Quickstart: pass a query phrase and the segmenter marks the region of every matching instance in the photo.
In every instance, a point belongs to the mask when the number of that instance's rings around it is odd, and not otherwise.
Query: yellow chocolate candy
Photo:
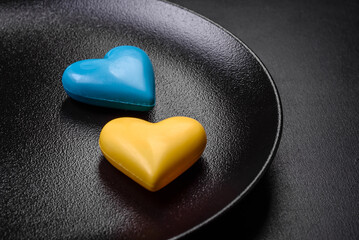
[[[197,121],[191,118],[185,117],[175,117],[169,118],[157,123],[152,123],[136,118],[125,117],[115,119],[107,123],[103,128],[100,135],[99,143],[101,150],[105,157],[112,165],[132,179],[150,191],[157,191],[165,186],[185,171],[199,159],[205,149],[206,143],[206,134],[202,125]]]

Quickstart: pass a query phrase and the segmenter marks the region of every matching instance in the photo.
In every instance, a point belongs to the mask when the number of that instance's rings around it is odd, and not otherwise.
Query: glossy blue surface
[[[99,106],[123,109],[143,111],[149,110],[155,106],[155,84],[153,68],[150,59],[144,51],[136,47],[130,46],[119,46],[109,51],[103,59],[91,59],[79,61],[72,64],[65,70],[62,79],[63,86],[67,94],[74,99],[85,103]]]

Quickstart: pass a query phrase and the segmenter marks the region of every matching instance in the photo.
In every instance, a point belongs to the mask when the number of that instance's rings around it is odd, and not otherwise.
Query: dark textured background
[[[359,239],[358,203],[359,199],[359,47],[359,7],[357,1],[243,1],[189,0],[176,2],[200,13],[217,22],[240,38],[261,58],[276,82],[282,99],[284,115],[283,137],[277,154],[269,170],[260,183],[245,199],[225,214],[189,237],[195,239],[201,237],[244,239]],[[34,214],[31,219],[26,219],[26,211],[32,211],[31,207],[56,216],[73,215],[65,206],[80,210],[84,207],[71,195],[83,187],[77,182],[68,182],[66,187],[52,191],[42,186],[61,185],[61,169],[47,174],[56,178],[41,178],[41,161],[47,160],[52,164],[56,163],[49,156],[57,156],[56,150],[46,146],[48,139],[56,142],[56,134],[67,137],[66,141],[90,139],[89,146],[97,143],[95,136],[105,122],[118,115],[110,111],[94,110],[101,113],[100,122],[93,113],[94,109],[66,100],[54,110],[46,110],[53,103],[66,99],[65,94],[55,95],[61,87],[58,83],[50,84],[50,88],[44,89],[45,82],[30,83],[35,92],[26,87],[18,86],[18,92],[8,98],[2,93],[1,102],[10,101],[19,94],[29,96],[2,108],[2,118],[6,111],[14,113],[13,117],[5,122],[17,126],[13,131],[24,138],[10,139],[1,139],[2,147],[11,145],[5,142],[10,141],[27,150],[18,153],[17,157],[31,160],[28,167],[10,158],[4,172],[13,178],[7,178],[6,187],[3,191],[13,193],[12,198],[1,196],[2,206],[1,217],[8,217],[11,213],[11,219],[0,227],[13,226],[12,235],[27,233],[42,236],[38,229],[51,229],[49,235],[58,233],[62,236],[74,236],[72,232],[64,232],[61,228],[76,229],[77,225],[85,224],[86,228],[107,234],[106,229],[101,229],[101,222],[76,222],[76,217],[65,219],[59,218],[49,223],[41,221],[41,213]],[[83,167],[80,160],[63,164],[71,168],[80,168],[83,173],[74,173],[69,179],[86,178],[90,184],[84,192],[78,191],[80,198],[88,200],[92,190],[102,186],[107,194],[104,199],[110,201],[122,192],[133,188],[116,189],[113,179],[127,181],[114,173],[103,159],[95,159],[100,164],[92,168]],[[37,18],[38,28],[31,31],[31,24],[15,25],[9,29],[9,34],[21,27],[30,28],[25,34],[33,37],[30,44],[43,46],[35,51],[25,47],[20,53],[37,61],[34,67],[6,74],[21,75],[25,72],[34,78],[44,79],[55,74],[61,77],[61,72],[45,71],[38,77],[37,72],[42,70],[45,61],[40,52],[47,52],[46,38],[36,38],[43,25],[43,18]],[[96,39],[96,35],[84,27],[79,31],[86,36],[89,48],[94,39],[103,43],[102,49],[95,49],[88,54],[98,56],[117,42],[106,42],[106,38]],[[113,212],[101,210],[106,208],[101,201],[97,202],[86,201],[87,205],[96,206],[93,216],[111,217]],[[86,155],[99,153],[77,150],[75,144],[59,156],[70,160],[75,149],[82,160],[87,160]],[[42,121],[46,117],[65,126],[76,128],[74,132],[61,131]],[[47,29],[48,34],[64,44],[72,43],[77,37],[76,32],[65,39],[60,38],[58,32]],[[43,94],[53,96],[52,101],[43,103],[36,99]],[[26,170],[39,167],[39,173],[31,178],[27,177]],[[195,176],[206,168],[198,164],[188,176]],[[59,62],[64,55],[60,47],[52,57]],[[74,60],[66,57],[61,66],[49,65],[59,69],[65,67]],[[102,185],[94,181],[90,171],[98,171]],[[80,59],[87,56],[73,48],[73,58]],[[26,187],[18,192],[15,180],[21,182]],[[29,221],[25,229],[17,225],[17,221]],[[15,63],[4,57],[2,65]],[[73,28],[78,25],[65,22],[59,22]],[[3,48],[7,48],[11,42],[1,42]],[[31,60],[24,58],[25,65],[32,64]],[[109,27],[106,37],[113,37]],[[31,12],[23,11],[31,20]],[[18,203],[28,207],[16,208]],[[35,151],[42,148],[47,154]],[[36,130],[40,125],[44,130],[40,132]],[[42,8],[38,7],[36,14],[41,13]],[[22,104],[28,104],[26,108],[21,110]],[[35,182],[37,176],[44,181]],[[165,108],[172,108],[169,101]],[[6,147],[5,151],[17,151]],[[54,25],[59,20],[54,16]],[[145,119],[150,116],[139,115]],[[190,182],[197,179],[189,177]],[[2,124],[1,133],[5,132]],[[175,57],[181,54],[174,52]],[[82,128],[75,127],[80,123]]]
[[[224,217],[202,229],[197,237],[206,235],[219,237],[223,234],[238,239],[359,239],[359,233],[359,7],[358,1],[273,1],[257,0],[253,1],[175,0],[174,2],[193,10],[220,24],[242,40],[256,53],[266,66],[277,84],[283,104],[284,120],[283,134],[279,150],[267,174],[258,187],[240,204]]]

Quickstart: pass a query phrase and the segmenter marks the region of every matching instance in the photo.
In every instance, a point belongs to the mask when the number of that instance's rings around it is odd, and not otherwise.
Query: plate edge
[[[283,115],[282,104],[279,93],[278,89],[272,77],[266,67],[257,55],[238,37],[217,23],[210,19],[192,10],[172,2],[165,0],[157,0],[157,1],[165,3],[181,9],[201,18],[206,21],[214,25],[225,33],[232,37],[246,48],[254,57],[264,70],[266,75],[267,75],[273,88],[277,104],[278,113],[278,123],[277,130],[273,146],[267,159],[264,165],[260,171],[251,183],[247,186],[243,192],[228,204],[222,209],[204,221],[197,225],[180,234],[170,238],[172,240],[179,239],[185,237],[198,230],[205,225],[212,221],[216,218],[224,214],[231,208],[242,200],[255,186],[261,179],[272,162],[275,156],[278,149],[282,133],[283,123]]]

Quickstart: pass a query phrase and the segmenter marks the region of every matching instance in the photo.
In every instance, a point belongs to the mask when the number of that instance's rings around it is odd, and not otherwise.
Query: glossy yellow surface
[[[185,171],[199,159],[205,149],[206,143],[206,134],[202,125],[197,121],[191,118],[185,117],[175,117],[169,118],[157,123],[152,123],[136,118],[125,117],[115,119],[107,123],[103,128],[100,135],[99,143],[101,150],[105,157],[110,163],[129,177],[150,191],[156,191],[165,186]]]

